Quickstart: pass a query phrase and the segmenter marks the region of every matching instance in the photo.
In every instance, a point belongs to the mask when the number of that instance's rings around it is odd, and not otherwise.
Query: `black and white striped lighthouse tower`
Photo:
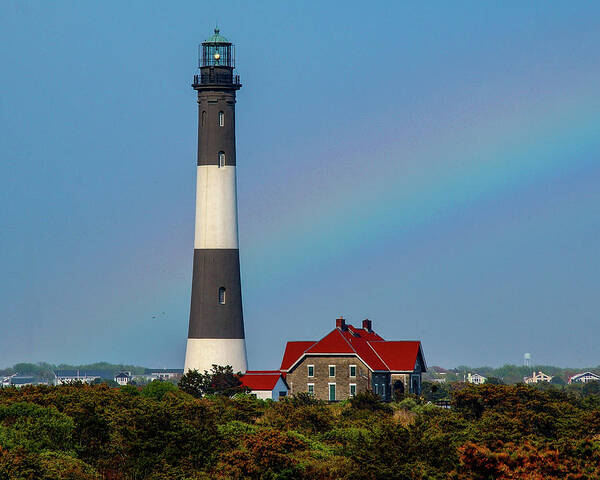
[[[200,50],[200,74],[194,76],[193,88],[198,91],[199,118],[195,233],[191,309],[185,361],[185,371],[196,369],[200,371],[210,370],[212,365],[231,365],[234,371],[246,372],[247,364],[242,306],[237,219],[235,117],[236,92],[241,86],[238,75],[234,75],[235,62],[233,45],[215,29],[214,35],[202,43]]]

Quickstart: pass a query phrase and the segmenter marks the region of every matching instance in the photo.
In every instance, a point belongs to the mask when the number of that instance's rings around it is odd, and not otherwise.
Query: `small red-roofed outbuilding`
[[[284,378],[284,374],[278,370],[272,370],[270,371],[247,371],[240,379],[241,383],[249,389],[251,394],[255,394],[258,399],[267,399],[278,400],[286,396],[289,390]]]

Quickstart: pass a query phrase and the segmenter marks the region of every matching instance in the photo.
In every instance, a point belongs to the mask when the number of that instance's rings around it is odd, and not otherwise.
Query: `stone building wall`
[[[371,373],[365,364],[357,356],[307,356],[292,370],[287,375],[286,380],[290,389],[290,395],[308,391],[308,384],[313,382],[315,397],[321,400],[329,401],[329,383],[336,383],[336,400],[346,400],[350,394],[350,383],[356,384],[356,393],[364,392],[371,389]],[[314,377],[308,377],[308,365],[314,365]],[[335,365],[335,377],[329,377],[329,365]],[[350,365],[356,365],[356,377],[350,377]]]

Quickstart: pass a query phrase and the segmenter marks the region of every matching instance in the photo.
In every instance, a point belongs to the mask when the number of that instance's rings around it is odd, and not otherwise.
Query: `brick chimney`
[[[372,321],[368,319],[364,319],[362,323],[362,327],[363,329],[369,331],[367,332],[372,332]]]
[[[340,317],[336,319],[336,328],[338,328],[343,331],[347,330],[347,326],[345,322],[345,320],[341,315]]]

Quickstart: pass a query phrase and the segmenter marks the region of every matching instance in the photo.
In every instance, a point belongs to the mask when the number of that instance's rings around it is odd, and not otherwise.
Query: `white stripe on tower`
[[[202,338],[188,338],[186,351],[185,364],[185,371],[196,369],[201,372],[210,371],[212,365],[231,365],[234,372],[245,372],[247,369],[247,356],[246,352],[245,339],[224,339]]]
[[[229,166],[203,165],[197,167],[196,217],[195,226],[195,236],[194,249],[238,249],[237,210],[236,177],[236,166]]]

